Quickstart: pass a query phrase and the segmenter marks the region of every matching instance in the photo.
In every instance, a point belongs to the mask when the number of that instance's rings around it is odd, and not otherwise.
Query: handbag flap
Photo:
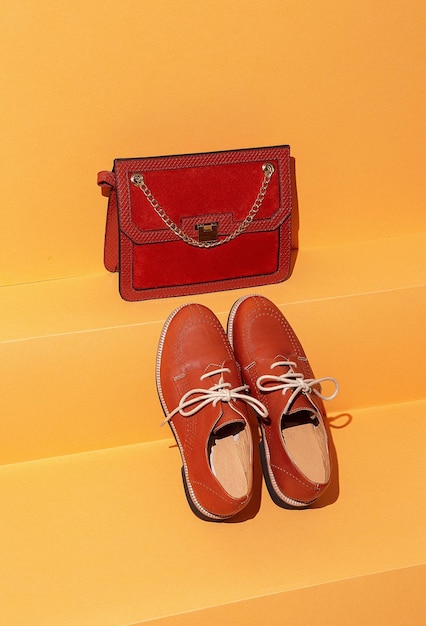
[[[291,214],[290,155],[289,146],[272,147],[161,157],[147,157],[135,159],[116,159],[114,163],[120,230],[136,244],[156,243],[176,240],[175,226],[188,237],[198,239],[200,228],[209,227],[217,229],[217,240],[231,236],[243,223],[245,232],[269,231],[279,228]],[[273,164],[273,174],[267,182],[266,191],[260,199],[260,193],[265,180],[264,164]],[[143,176],[145,191],[132,182],[132,176],[137,173]],[[246,225],[243,221],[250,215]]]

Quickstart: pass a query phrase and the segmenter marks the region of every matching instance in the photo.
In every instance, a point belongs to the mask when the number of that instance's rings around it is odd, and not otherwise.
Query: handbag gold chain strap
[[[224,244],[235,238],[246,230],[251,223],[261,207],[267,191],[270,181],[275,169],[272,163],[263,163],[262,168],[264,175],[258,194],[250,210],[245,218],[237,228],[225,238],[213,241],[200,241],[193,238],[185,233],[167,214],[146,184],[143,175],[139,172],[133,173],[130,179],[132,183],[142,191],[151,205],[162,220],[171,231],[186,243],[201,248],[208,248]]]

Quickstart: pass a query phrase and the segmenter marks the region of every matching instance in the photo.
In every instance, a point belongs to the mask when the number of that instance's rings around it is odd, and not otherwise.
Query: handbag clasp
[[[198,230],[198,238],[199,242],[213,241],[217,241],[218,237],[218,222],[212,222],[210,223],[200,224],[196,224],[195,228]]]

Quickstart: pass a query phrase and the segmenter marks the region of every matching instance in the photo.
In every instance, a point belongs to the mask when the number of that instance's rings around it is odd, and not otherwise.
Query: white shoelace
[[[326,377],[315,379],[305,379],[302,373],[295,372],[292,367],[297,367],[297,363],[290,361],[277,361],[271,365],[271,369],[278,367],[288,367],[288,371],[278,376],[274,375],[264,375],[259,377],[257,381],[257,386],[259,390],[266,393],[281,390],[283,395],[288,391],[293,390],[289,398],[283,413],[286,414],[292,403],[299,393],[303,393],[308,394],[313,393],[322,399],[327,401],[335,398],[339,390],[339,385],[337,379],[330,377]],[[332,382],[335,386],[334,392],[330,395],[324,395],[320,390],[314,387],[326,381]]]
[[[244,393],[250,389],[246,384],[232,389],[231,383],[224,382],[223,373],[230,373],[230,368],[220,368],[213,371],[208,372],[200,377],[200,382],[215,375],[220,375],[219,382],[208,389],[200,388],[196,388],[189,391],[184,394],[181,399],[178,406],[167,415],[163,421],[162,426],[166,423],[175,415],[179,413],[184,417],[191,417],[210,403],[215,407],[220,402],[227,402],[233,409],[231,402],[234,400],[241,400],[251,406],[265,419],[268,414],[266,407],[260,401],[253,397]]]

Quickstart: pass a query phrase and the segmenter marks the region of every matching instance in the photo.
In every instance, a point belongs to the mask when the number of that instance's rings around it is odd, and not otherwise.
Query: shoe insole
[[[324,483],[328,478],[328,463],[325,456],[326,452],[326,445],[321,430],[312,423],[296,425],[284,428],[282,433],[288,453],[295,464],[302,473],[310,480],[317,483]]]
[[[227,493],[233,497],[238,498],[246,496],[249,490],[250,454],[250,445],[246,430],[242,430],[241,432],[214,438],[210,453],[210,462],[212,470],[215,476]]]

